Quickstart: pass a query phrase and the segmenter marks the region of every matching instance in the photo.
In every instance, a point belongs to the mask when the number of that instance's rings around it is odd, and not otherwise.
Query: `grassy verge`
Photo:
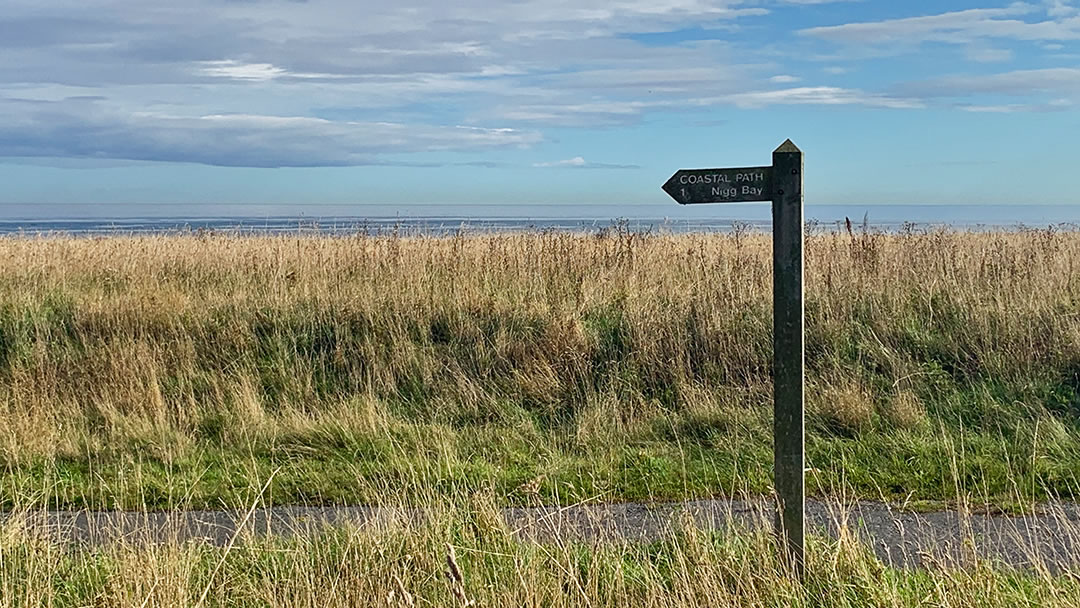
[[[664,499],[769,492],[771,474],[770,401],[771,266],[766,236],[649,236],[615,233],[597,237],[551,234],[432,238],[376,237],[343,238],[202,236],[0,240],[0,505],[10,507],[30,493],[56,507],[141,508],[232,505],[276,470],[269,502],[372,502],[390,488],[404,496],[492,487],[505,502]],[[807,246],[807,336],[810,490],[821,495],[843,488],[860,496],[928,505],[971,493],[993,506],[1076,494],[1080,454],[1080,234],[1037,231],[1007,234],[810,235]]]
[[[423,525],[390,520],[371,528],[343,527],[291,538],[242,536],[221,548],[194,541],[145,542],[137,537],[97,547],[61,547],[19,526],[17,517],[0,527],[0,606],[402,606],[703,606],[946,606],[955,608],[1017,606],[1074,607],[1080,600],[1080,586],[1074,573],[1038,568],[1015,570],[986,561],[974,561],[963,567],[931,566],[909,571],[888,567],[846,533],[835,540],[812,536],[808,549],[807,576],[802,583],[795,582],[777,559],[772,534],[732,528],[711,533],[677,526],[665,539],[647,544],[612,541],[588,544],[558,537],[539,543],[514,536],[498,516],[492,498],[454,494],[428,506],[434,516]]]

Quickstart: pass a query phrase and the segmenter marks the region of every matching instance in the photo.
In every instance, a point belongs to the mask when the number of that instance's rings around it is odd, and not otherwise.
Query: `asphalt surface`
[[[859,502],[843,507],[814,500],[807,504],[808,532],[836,537],[842,530],[868,544],[885,563],[900,567],[960,567],[982,560],[1020,568],[1045,568],[1052,572],[1080,572],[1080,505],[1073,503],[1045,503],[1034,513],[1019,516],[951,511],[912,513],[878,502]],[[199,540],[220,545],[268,534],[287,536],[305,534],[346,523],[372,529],[423,520],[423,512],[374,507],[276,507],[249,511],[100,512],[46,511],[0,515],[0,526],[22,526],[59,543],[90,546],[116,542],[142,543]],[[705,529],[750,528],[772,526],[773,511],[770,501],[706,500],[681,503],[590,504],[565,507],[508,508],[501,512],[509,527],[519,538],[538,540],[572,539],[589,542],[644,542],[664,537],[678,525],[693,525]]]

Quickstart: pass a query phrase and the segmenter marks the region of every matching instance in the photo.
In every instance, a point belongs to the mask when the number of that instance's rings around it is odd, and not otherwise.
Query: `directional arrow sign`
[[[702,169],[685,169],[677,171],[661,188],[680,204],[719,203],[762,201],[772,200],[772,166],[759,167]]]

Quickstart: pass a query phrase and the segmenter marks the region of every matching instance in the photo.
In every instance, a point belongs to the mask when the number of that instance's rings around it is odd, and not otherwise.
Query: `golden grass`
[[[768,533],[679,531],[657,544],[523,541],[511,535],[494,511],[506,502],[694,496],[768,490],[771,262],[769,238],[758,235],[639,235],[615,232],[607,235],[532,234],[447,237],[243,237],[222,235],[0,239],[0,498],[9,506],[234,506],[261,489],[283,500],[404,502],[434,513],[426,524],[342,529],[299,539],[244,539],[225,549],[194,543],[118,542],[94,549],[62,547],[9,520],[0,528],[0,605],[265,606],[447,605],[598,606],[1076,606],[1080,599],[1075,573],[1019,572],[981,562],[968,569],[892,570],[851,539],[811,539],[807,583],[795,584],[779,566]],[[912,499],[1017,501],[1062,494],[1077,484],[1080,367],[1080,233],[1035,231],[1018,233],[812,234],[806,243],[811,490]],[[451,554],[459,576],[444,576]]]
[[[520,429],[518,435],[490,435],[485,441],[508,441],[578,451],[667,427],[684,446],[715,432],[748,432],[753,441],[769,410],[771,261],[769,237],[761,235],[647,235],[615,232],[600,236],[552,233],[434,237],[349,237],[213,235],[0,239],[0,461],[17,473],[46,462],[115,464],[146,460],[173,468],[220,447],[303,456],[332,445],[355,451],[412,423],[428,445],[387,446],[405,460],[414,447],[448,463],[470,460],[459,443],[500,425]],[[1080,234],[1051,230],[1012,233],[812,234],[807,241],[808,410],[821,437],[845,437],[947,427],[1020,437],[1037,418],[1074,430],[1080,359]]]

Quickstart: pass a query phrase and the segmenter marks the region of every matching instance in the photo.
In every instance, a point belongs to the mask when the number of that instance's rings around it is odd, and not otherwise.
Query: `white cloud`
[[[769,78],[769,82],[780,84],[789,84],[798,82],[802,80],[802,79],[796,76],[784,74],[776,75]]]
[[[148,112],[118,113],[98,102],[76,99],[52,102],[0,99],[0,112],[7,118],[0,126],[0,157],[40,157],[44,156],[197,163],[210,165],[255,167],[344,166],[386,163],[386,155],[448,150],[478,150],[529,145],[540,141],[539,133],[514,129],[379,122],[335,121],[309,117],[252,115],[220,115],[182,116]]]
[[[624,164],[599,163],[586,161],[583,157],[579,156],[559,161],[533,163],[533,166],[537,168],[562,168],[585,169],[635,169],[640,167],[638,165]]]
[[[562,100],[558,103],[499,106],[493,109],[493,115],[503,120],[550,124],[564,126],[609,126],[636,122],[644,112],[650,109],[681,107],[687,105],[685,99],[681,99],[677,102],[671,100],[647,102],[635,102],[601,101],[589,103],[574,103],[570,100]]]
[[[586,161],[582,156],[572,158],[558,161],[535,163],[534,167],[582,167],[586,165]]]
[[[987,75],[944,77],[897,86],[899,92],[914,95],[931,97],[944,96],[967,96],[980,93],[1026,96],[1035,93],[1047,93],[1060,96],[1080,94],[1080,68],[1048,68],[1044,69],[1023,70]]]
[[[982,63],[987,63],[1004,62],[1013,59],[1014,55],[1013,51],[1007,49],[983,47],[979,46],[969,46],[965,51],[965,56],[972,61]]]
[[[269,63],[242,63],[235,60],[215,60],[201,62],[201,68],[196,71],[204,75],[242,80],[260,81],[271,80],[285,74],[286,71]]]
[[[726,100],[740,107],[756,108],[774,104],[787,105],[854,105],[870,107],[897,109],[908,109],[925,107],[918,99],[894,97],[865,92],[857,89],[818,86],[816,87],[799,87],[768,91],[758,91],[729,95]]]
[[[1080,40],[1080,19],[1063,18],[1067,15],[1052,7],[1048,12],[1051,18],[1038,21],[1027,21],[1017,18],[1037,12],[1039,7],[1026,3],[1018,2],[1003,8],[961,10],[932,15],[808,28],[800,31],[801,34],[847,44],[864,45],[902,44],[911,45],[929,41],[964,44],[980,39],[1049,40]]]
[[[199,67],[193,71],[197,74],[243,81],[266,81],[283,78],[306,79],[340,79],[345,77],[339,74],[292,72],[269,63],[248,63],[232,59],[200,62]]]
[[[1073,108],[1075,104],[1071,100],[1065,99],[1056,99],[1046,103],[1032,104],[1007,104],[985,105],[973,104],[963,105],[958,105],[957,108],[963,111],[975,113],[1017,113],[1066,111]]]
[[[1080,9],[1073,6],[1071,0],[1043,0],[1046,7],[1047,14],[1053,17],[1069,17],[1080,13]]]

